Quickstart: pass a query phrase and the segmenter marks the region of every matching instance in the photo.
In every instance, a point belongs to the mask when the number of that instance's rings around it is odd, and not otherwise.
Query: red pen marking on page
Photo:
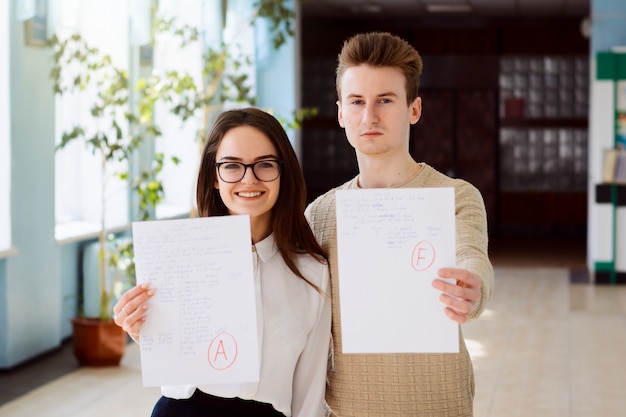
[[[211,367],[217,370],[224,370],[229,368],[237,360],[238,348],[236,340],[231,334],[223,332],[217,335],[212,341],[209,347],[208,354],[208,360]]]
[[[435,260],[436,256],[435,249],[431,243],[425,240],[417,243],[414,248],[412,254],[411,264],[413,269],[417,271],[422,271],[426,270],[431,267]]]

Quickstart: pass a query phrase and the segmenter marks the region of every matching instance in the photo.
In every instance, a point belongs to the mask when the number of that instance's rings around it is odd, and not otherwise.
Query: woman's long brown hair
[[[298,159],[286,133],[279,121],[272,115],[256,108],[243,108],[223,112],[216,119],[208,135],[203,151],[199,170],[196,194],[198,213],[201,217],[228,215],[228,210],[214,185],[217,183],[216,154],[224,135],[231,129],[241,126],[249,126],[257,129],[268,137],[277,150],[278,156],[283,163],[281,172],[279,196],[272,210],[271,227],[277,246],[287,266],[299,277],[320,291],[318,287],[307,279],[299,270],[295,261],[298,254],[307,253],[321,262],[326,262],[326,255],[314,236],[304,215],[306,203],[306,187],[303,174]]]

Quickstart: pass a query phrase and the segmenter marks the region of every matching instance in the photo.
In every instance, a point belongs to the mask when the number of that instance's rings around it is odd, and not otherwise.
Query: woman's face
[[[251,164],[259,162],[254,168],[257,175],[262,179],[270,179],[279,157],[276,149],[268,137],[258,129],[248,126],[240,126],[227,131],[223,137],[216,154],[216,163],[220,165],[215,186],[219,191],[221,197],[230,214],[235,215],[248,214],[251,218],[252,227],[259,227],[267,229],[268,235],[270,231],[271,211],[277,200],[280,188],[280,175],[270,181],[261,181],[254,174],[252,166],[244,167],[238,164]],[[245,168],[245,174],[242,179],[237,173],[242,173]]]

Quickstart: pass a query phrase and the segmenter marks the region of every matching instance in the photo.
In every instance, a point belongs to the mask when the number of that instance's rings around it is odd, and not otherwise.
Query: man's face
[[[366,65],[360,65],[346,70],[341,79],[341,99],[337,102],[339,124],[345,129],[347,138],[358,154],[371,156],[387,154],[404,153],[408,152],[408,146],[410,126],[418,121],[421,114],[421,98],[417,98],[407,106],[406,98],[405,77],[399,69],[392,67],[374,67]]]

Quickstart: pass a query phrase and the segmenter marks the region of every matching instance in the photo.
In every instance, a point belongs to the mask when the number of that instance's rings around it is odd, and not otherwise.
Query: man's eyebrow
[[[388,91],[390,92],[386,92],[378,94],[377,95],[376,97],[387,97],[391,96],[394,97],[398,97],[398,94],[394,93],[396,92]],[[349,94],[345,97],[350,98],[361,98],[364,96],[361,94],[351,93],[353,94]]]

